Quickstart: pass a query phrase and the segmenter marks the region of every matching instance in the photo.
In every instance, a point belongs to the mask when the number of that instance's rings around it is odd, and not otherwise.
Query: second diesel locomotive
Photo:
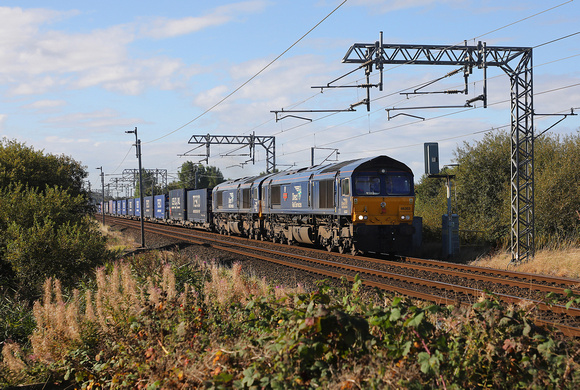
[[[158,222],[196,227],[223,233],[290,244],[299,243],[317,245],[333,250],[355,254],[363,252],[386,253],[404,253],[411,248],[414,231],[413,220],[415,202],[413,174],[408,165],[386,156],[378,156],[275,173],[223,182],[212,189],[188,190],[184,189],[172,190],[168,194],[145,198],[143,215],[146,219]],[[128,199],[105,203],[107,213],[140,218],[139,201]]]

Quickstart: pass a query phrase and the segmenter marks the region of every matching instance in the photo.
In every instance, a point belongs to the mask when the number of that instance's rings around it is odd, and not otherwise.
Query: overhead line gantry
[[[478,98],[487,106],[486,68],[492,66],[501,68],[510,78],[511,90],[511,244],[512,262],[526,261],[534,256],[534,153],[532,51],[531,47],[486,46],[480,42],[476,45],[447,45],[383,44],[381,32],[381,40],[371,44],[357,43],[352,45],[341,62],[363,65],[368,79],[373,67],[381,72],[379,85],[382,89],[383,78],[382,74],[384,65],[388,64],[407,65],[439,65],[462,66],[470,72],[474,66],[484,71],[484,81],[483,94]],[[367,82],[367,99],[370,105],[370,88],[374,86]]]

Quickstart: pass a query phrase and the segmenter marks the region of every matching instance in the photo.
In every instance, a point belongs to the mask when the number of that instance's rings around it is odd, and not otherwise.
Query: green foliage
[[[457,213],[461,219],[461,224],[471,230],[482,230],[489,241],[498,242],[507,235],[509,235],[510,215],[510,179],[511,175],[510,152],[510,141],[506,133],[488,133],[483,140],[472,146],[466,143],[455,151],[456,161],[459,165],[454,171],[457,178],[455,183],[457,194]]]
[[[88,175],[84,167],[68,156],[45,155],[42,151],[38,151],[14,140],[9,140],[5,138],[0,141],[0,189],[19,183],[31,188],[36,188],[43,192],[46,188],[58,186],[66,189],[73,196],[86,193],[83,189],[83,181]]]
[[[88,216],[95,210],[89,203],[82,188],[82,179],[88,175],[82,166],[68,157],[48,155],[16,142],[4,140],[0,145],[0,271],[0,286],[16,289],[23,298],[31,298],[38,295],[45,278],[56,277],[63,280],[67,286],[72,285],[78,278],[109,257],[105,242],[96,225]]]
[[[74,286],[80,277],[89,272],[96,266],[102,264],[105,259],[106,249],[106,239],[98,234],[98,230],[95,221],[86,216],[83,220],[73,224],[67,223],[58,226],[51,220],[36,221],[30,228],[24,228],[13,223],[9,225],[4,237],[8,242],[5,252],[5,259],[11,266],[16,278],[18,289],[24,296],[34,296],[40,294],[40,288],[38,281],[51,277],[55,277],[65,281],[65,285],[69,287]]]
[[[535,205],[537,233],[548,238],[567,238],[580,236],[580,217],[577,213],[580,209],[580,131],[576,135],[543,137],[536,142],[535,157],[536,200]]]
[[[0,325],[0,340],[9,340],[13,342],[26,343],[29,336],[32,332],[36,324],[33,317],[29,301],[21,299],[10,294],[2,294],[0,297]]]
[[[415,187],[416,198],[415,211],[416,215],[423,218],[423,235],[425,240],[431,240],[435,241],[441,237],[441,216],[447,213],[446,191],[445,180],[441,179],[429,178],[425,175],[421,179],[419,184]]]
[[[212,166],[205,166],[201,164],[195,164],[190,161],[186,161],[182,165],[178,174],[181,186],[182,189],[183,187],[190,188],[212,188],[225,180],[219,168]]]
[[[460,229],[467,230],[480,231],[484,240],[495,245],[501,245],[509,242],[511,211],[511,178],[510,137],[506,132],[486,133],[483,139],[472,144],[466,142],[455,150],[455,160],[459,164],[446,172],[455,175],[451,196],[453,212],[460,216]],[[580,179],[580,131],[576,134],[562,137],[547,135],[541,137],[535,141],[535,216],[536,238],[540,245],[551,241],[570,240],[579,240],[580,222],[577,212],[580,208],[580,192],[578,186]],[[447,213],[445,180],[423,177],[416,187],[416,214],[422,216],[427,240],[440,236],[441,215]]]

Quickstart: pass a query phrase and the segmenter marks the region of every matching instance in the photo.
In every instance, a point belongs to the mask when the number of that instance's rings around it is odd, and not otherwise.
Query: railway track
[[[324,252],[316,249],[255,241],[233,236],[221,236],[217,234],[172,226],[146,223],[146,232],[182,241],[203,245],[209,245],[215,249],[274,263],[331,278],[345,278],[352,282],[356,274],[360,275],[364,285],[440,304],[457,304],[470,305],[484,294],[491,293],[499,300],[511,304],[516,304],[525,300],[537,309],[536,324],[556,327],[569,336],[580,336],[580,308],[575,307],[565,308],[566,289],[580,294],[580,280],[529,274],[420,259],[407,258],[396,261]],[[134,228],[138,227],[139,222],[120,218],[109,217],[114,223]],[[545,302],[545,296],[550,292],[560,295],[560,302]]]

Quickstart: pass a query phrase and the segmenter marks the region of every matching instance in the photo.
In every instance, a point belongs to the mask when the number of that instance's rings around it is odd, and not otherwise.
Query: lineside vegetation
[[[240,263],[224,269],[200,260],[194,263],[176,255],[147,254],[147,259],[132,258],[98,270],[95,284],[90,288],[65,295],[57,279],[45,281],[43,298],[34,305],[35,328],[29,352],[16,343],[5,343],[0,371],[0,384],[43,382],[80,388],[230,388],[249,389],[326,388],[330,389],[393,388],[575,388],[580,384],[580,343],[534,326],[530,316],[535,310],[530,307],[503,307],[491,296],[484,296],[469,309],[417,305],[403,298],[383,296],[373,300],[363,291],[359,279],[352,287],[336,288],[322,283],[312,291],[272,287],[261,281],[243,277]],[[145,263],[156,264],[159,270],[145,277],[133,266]]]
[[[443,173],[455,175],[452,197],[453,213],[459,214],[460,230],[471,232],[460,233],[462,243],[485,242],[489,246],[499,249],[508,247],[510,238],[511,208],[510,135],[506,132],[486,133],[482,140],[471,144],[466,142],[454,151],[456,167],[446,168]],[[543,135],[535,141],[535,236],[537,249],[580,246],[580,129],[574,134],[562,136],[554,135]],[[441,216],[447,212],[446,190],[444,180],[428,178],[424,175],[416,187],[417,200],[416,215],[423,217],[424,237],[428,240],[439,240],[441,236]]]

